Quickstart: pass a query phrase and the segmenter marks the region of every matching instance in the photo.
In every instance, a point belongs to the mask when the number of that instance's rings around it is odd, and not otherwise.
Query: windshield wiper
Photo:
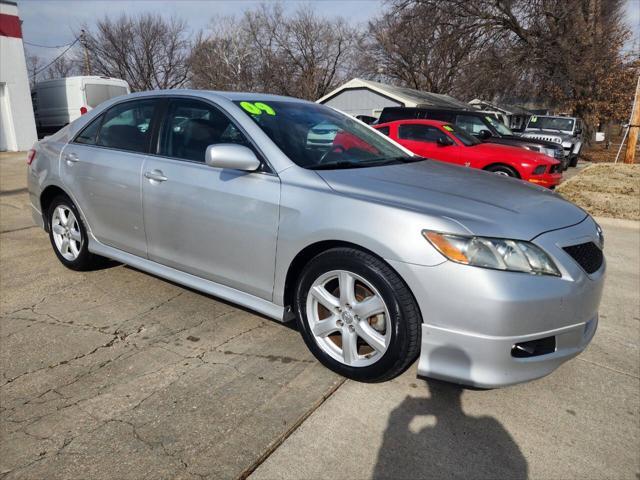
[[[357,168],[361,168],[381,166],[402,163],[411,163],[426,160],[424,157],[405,157],[399,156],[397,157],[383,157],[376,159],[357,161],[346,161],[344,160],[319,164],[308,167],[308,169],[317,170],[340,169]]]
[[[359,163],[369,166],[381,166],[400,163],[411,163],[426,160],[425,158],[417,156],[410,157],[398,156],[396,157],[383,157],[376,159],[367,160]]]
[[[342,160],[344,161],[340,161],[330,162],[314,165],[307,167],[308,169],[317,170],[340,169],[353,168],[357,168],[361,166],[361,162],[352,162]]]

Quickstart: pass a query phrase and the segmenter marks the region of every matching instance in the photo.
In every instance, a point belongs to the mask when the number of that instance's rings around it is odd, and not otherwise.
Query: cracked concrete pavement
[[[343,381],[319,365],[308,352],[297,331],[253,313],[121,265],[86,273],[71,272],[58,262],[43,231],[32,227],[25,184],[24,154],[0,157],[0,262],[0,366],[0,478],[79,478],[149,478],[153,479],[236,478],[242,475]]]
[[[479,391],[416,378],[415,365],[394,381],[374,386],[345,381],[317,364],[294,329],[218,300],[118,264],[89,274],[68,271],[56,260],[45,233],[32,226],[26,193],[24,154],[0,156],[0,479],[150,478],[155,479],[238,478],[274,479],[307,478],[363,479],[368,478],[640,478],[640,299],[640,230],[637,222],[602,221],[607,236],[608,278],[598,333],[588,351],[543,380],[504,389]]]

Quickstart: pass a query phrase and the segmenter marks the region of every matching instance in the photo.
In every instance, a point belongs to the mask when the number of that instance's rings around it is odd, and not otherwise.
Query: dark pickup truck
[[[560,162],[564,171],[568,168],[569,162],[564,153],[562,144],[518,136],[489,112],[474,109],[466,110],[459,110],[424,107],[387,107],[382,110],[378,124],[399,120],[410,119],[426,119],[444,121],[455,125],[485,142],[508,145],[542,153],[552,157]]]

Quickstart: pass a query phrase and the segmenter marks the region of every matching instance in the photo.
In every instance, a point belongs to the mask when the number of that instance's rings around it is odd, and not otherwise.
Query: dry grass
[[[581,173],[558,187],[557,191],[569,200],[583,208],[593,215],[623,219],[640,220],[640,165],[608,164],[596,164],[584,169]]]

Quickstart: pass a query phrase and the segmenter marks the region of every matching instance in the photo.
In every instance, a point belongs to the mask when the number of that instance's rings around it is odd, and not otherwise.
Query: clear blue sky
[[[44,45],[66,45],[74,39],[74,33],[85,23],[89,25],[106,15],[116,16],[124,12],[131,14],[152,11],[161,13],[168,16],[179,16],[185,19],[194,31],[205,28],[214,15],[239,15],[246,9],[254,8],[264,2],[252,0],[208,0],[157,1],[153,0],[66,0],[19,0],[18,5],[21,18],[23,22],[23,35],[25,41]],[[341,16],[353,23],[364,23],[384,10],[384,0],[318,0],[312,1],[286,0],[282,2],[286,9],[293,10],[308,5],[320,14],[330,17]],[[625,9],[625,20],[632,31],[634,37],[627,43],[627,49],[640,49],[640,0],[626,0]],[[29,47],[30,52],[39,55],[45,61],[51,60],[63,50]]]

